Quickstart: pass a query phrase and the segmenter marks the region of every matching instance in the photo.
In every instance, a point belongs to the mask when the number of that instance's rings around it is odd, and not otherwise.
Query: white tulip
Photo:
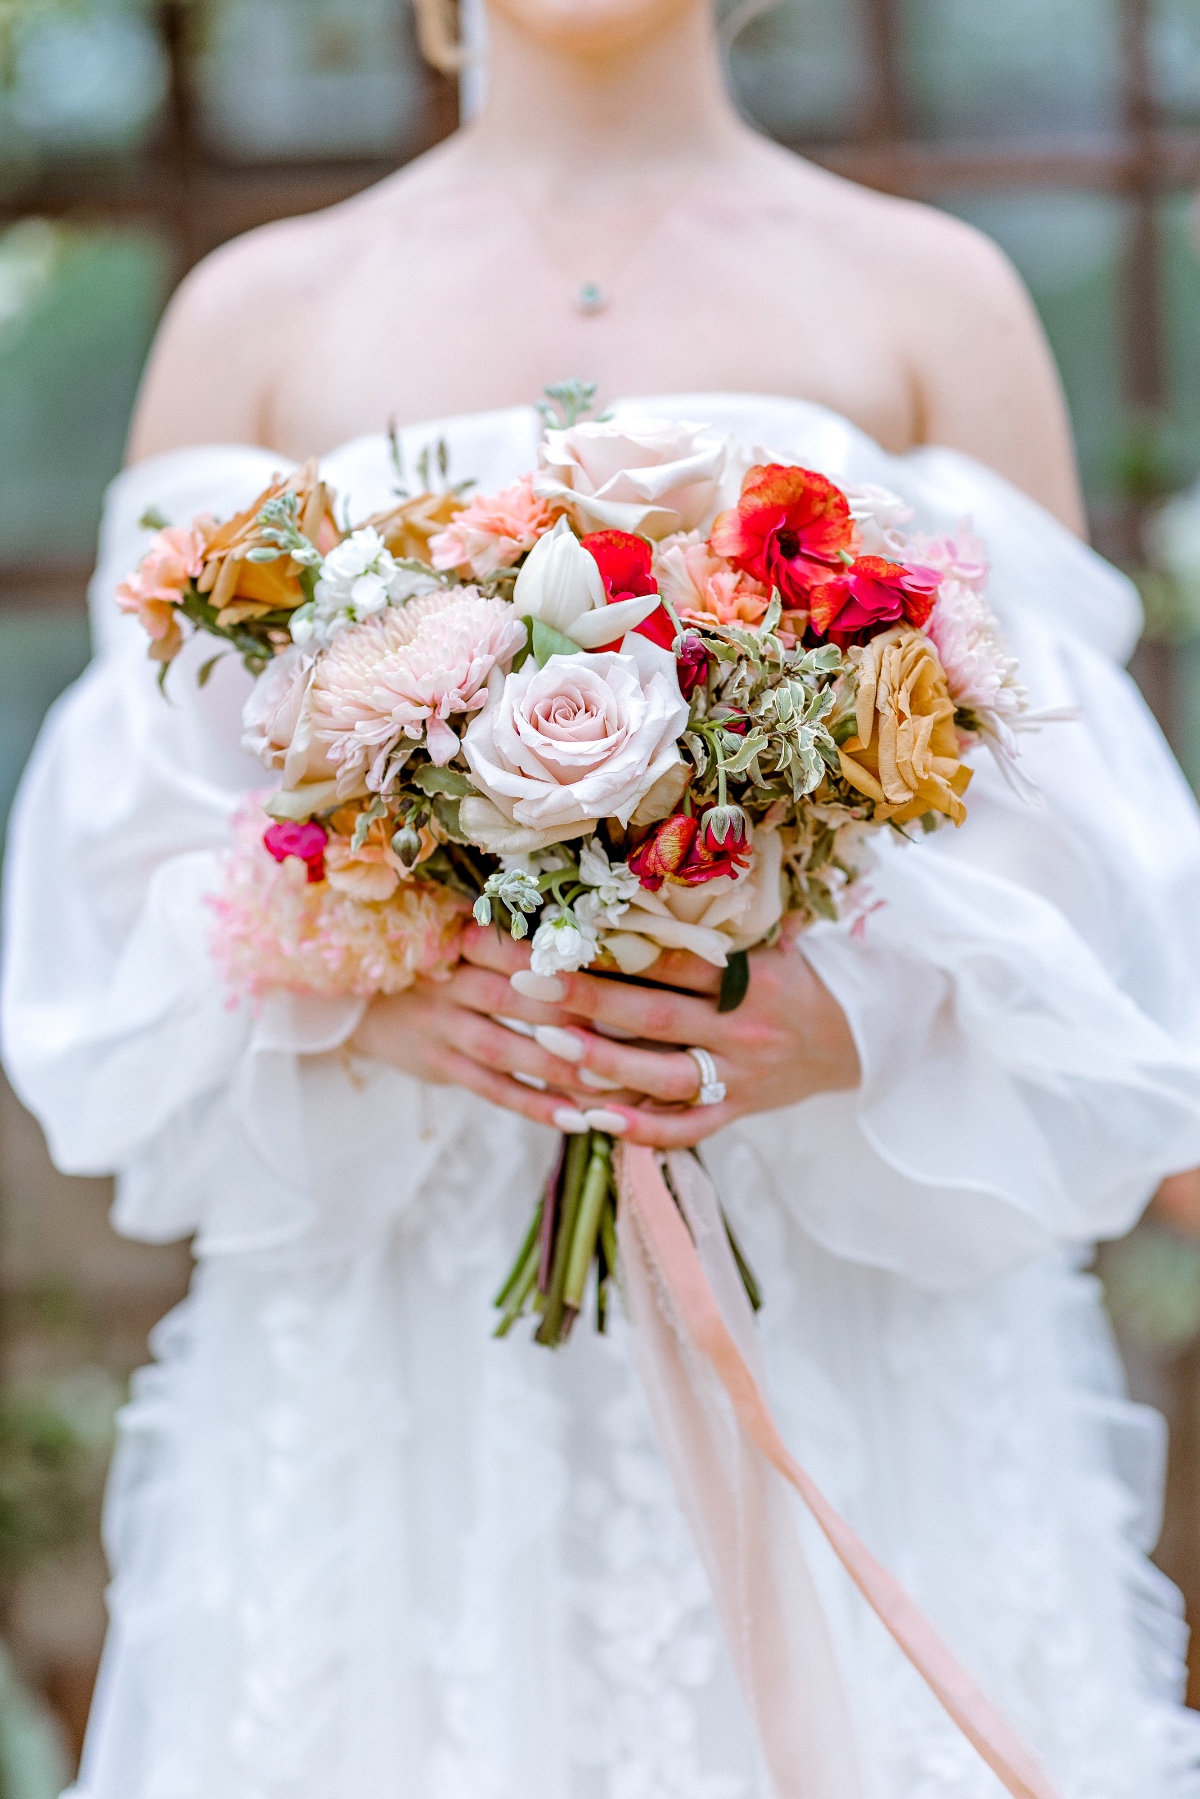
[[[607,597],[595,559],[583,548],[564,517],[537,542],[517,576],[513,598],[517,616],[539,619],[564,635],[586,613],[605,606]]]

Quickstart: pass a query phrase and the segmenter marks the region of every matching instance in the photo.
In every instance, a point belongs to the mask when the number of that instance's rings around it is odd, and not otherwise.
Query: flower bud
[[[709,808],[702,816],[700,827],[701,841],[705,849],[714,854],[721,852],[735,854],[745,848],[749,834],[748,819],[741,807],[736,805],[717,805]]]
[[[677,674],[681,695],[687,700],[706,681],[708,670],[708,653],[702,638],[696,632],[688,632],[679,639],[675,649]]]
[[[627,859],[627,865],[638,878],[641,885],[651,891],[657,891],[666,879],[677,872],[685,863],[697,835],[698,823],[695,817],[684,814],[675,814],[662,821],[639,847]]]
[[[407,869],[413,867],[418,859],[422,847],[420,834],[409,824],[404,824],[391,838],[391,848]]]

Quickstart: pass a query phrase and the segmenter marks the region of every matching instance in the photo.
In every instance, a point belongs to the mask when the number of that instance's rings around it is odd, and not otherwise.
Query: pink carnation
[[[970,518],[960,521],[957,535],[936,537],[916,534],[907,539],[902,560],[908,563],[917,563],[935,570],[946,580],[959,582],[977,591],[982,591],[988,579],[989,569],[985,544],[973,534]]]
[[[477,495],[454,518],[449,527],[430,538],[430,551],[433,567],[438,570],[467,569],[480,581],[516,563],[554,523],[555,513],[547,502],[533,494],[533,474],[525,474],[510,486],[493,495]]]
[[[509,661],[525,643],[525,628],[508,602],[482,597],[471,587],[419,597],[340,632],[317,662],[312,689],[312,713],[315,733],[344,782],[365,772],[367,785],[378,790],[386,778],[387,760],[402,736],[425,743],[433,763],[444,765],[457,753],[459,739],[447,719],[482,708],[492,667]]]
[[[660,593],[673,607],[678,617],[696,622],[755,625],[764,617],[769,605],[770,593],[762,583],[732,566],[727,560],[713,553],[698,532],[677,534],[662,541],[654,562]]]
[[[438,975],[458,960],[460,934],[469,914],[467,902],[439,883],[407,878],[383,904],[339,890],[328,881],[311,883],[304,862],[291,854],[278,863],[261,842],[267,819],[254,801],[234,817],[234,846],[225,860],[222,889],[209,902],[216,919],[209,947],[229,987],[238,995],[256,998],[275,988],[324,997],[365,997],[402,991],[419,975]]]
[[[177,609],[189,582],[202,572],[207,534],[203,519],[189,526],[169,527],[156,534],[135,572],[117,586],[115,597],[120,609],[134,614],[153,642],[152,654],[156,660],[169,661],[181,646],[182,638]]]

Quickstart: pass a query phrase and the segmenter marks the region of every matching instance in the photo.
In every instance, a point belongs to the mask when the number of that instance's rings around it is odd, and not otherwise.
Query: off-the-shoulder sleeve
[[[5,1060],[16,1090],[43,1123],[55,1160],[66,1171],[123,1175],[116,1220],[132,1234],[164,1239],[198,1230],[246,1242],[272,1240],[297,1228],[306,1215],[309,1171],[297,1057],[333,1049],[352,1029],[362,1008],[279,996],[258,1012],[229,1000],[210,955],[211,909],[231,815],[245,789],[263,786],[262,770],[239,749],[240,711],[249,682],[235,656],[224,659],[201,689],[196,669],[213,647],[195,640],[184,648],[160,693],[142,632],[112,606],[112,587],[137,562],[147,531],[139,522],[149,506],[176,520],[206,508],[227,512],[245,504],[268,480],[278,460],[254,451],[197,451],[160,459],[121,476],[110,497],[93,597],[100,653],[80,682],[56,704],[45,724],[14,806],[6,858],[3,1029]]]

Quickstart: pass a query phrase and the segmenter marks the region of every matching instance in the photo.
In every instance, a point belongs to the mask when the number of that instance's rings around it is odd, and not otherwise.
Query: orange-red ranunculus
[[[730,832],[723,846],[710,847],[696,817],[685,814],[674,814],[661,822],[628,859],[628,865],[643,887],[657,892],[666,881],[688,886],[696,886],[724,875],[736,875],[749,860],[750,850],[744,834]]]
[[[652,552],[650,544],[634,534],[613,529],[590,534],[582,538],[582,546],[596,562],[610,604],[652,594],[659,590],[651,572]],[[661,606],[634,629],[663,648],[670,649],[674,643],[675,631],[665,607]],[[617,639],[601,649],[619,649],[621,638]]]
[[[921,567],[908,567],[877,556],[859,556],[846,571],[816,586],[811,593],[809,626],[815,635],[827,638],[841,648],[866,641],[881,632],[902,623],[921,630],[927,622],[936,599],[941,578],[937,570]]]
[[[848,499],[834,483],[815,471],[787,465],[770,464],[751,467],[744,480],[737,506],[718,515],[708,539],[712,550],[766,585],[779,589],[785,610],[804,610],[813,587],[844,568],[855,536]]]

